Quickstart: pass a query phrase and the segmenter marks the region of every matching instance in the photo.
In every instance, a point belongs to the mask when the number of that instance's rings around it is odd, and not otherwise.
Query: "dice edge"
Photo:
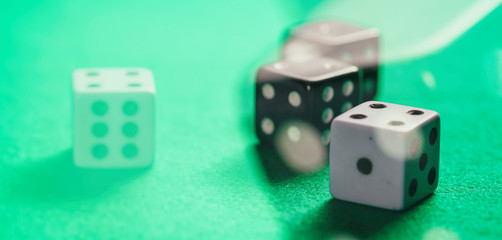
[[[304,82],[307,84],[314,84],[338,76],[346,74],[358,73],[360,68],[355,65],[344,62],[334,58],[326,57],[320,57],[315,60],[327,60],[335,62],[342,65],[340,67],[327,74],[312,76],[304,76],[300,75],[292,74],[288,72],[280,71],[273,68],[272,65],[283,62],[286,63],[291,61],[286,60],[282,60],[270,63],[262,66],[258,70],[256,75],[256,79],[262,81],[279,81],[283,79],[289,79],[293,81]]]
[[[439,185],[440,177],[441,154],[441,142],[440,144],[441,138],[441,119],[438,113],[436,112],[435,111],[436,114],[434,118],[420,126],[421,127],[422,127],[428,124],[433,124],[434,121],[438,121],[437,122],[438,135],[436,140],[438,155],[436,174],[436,180],[430,192],[426,194],[412,202],[406,201],[408,198],[406,194],[406,191],[403,192],[403,200],[404,204],[403,209],[408,209],[413,207],[424,201],[428,198],[432,196]],[[408,179],[405,172],[404,180]]]
[[[374,27],[366,27],[353,24],[342,21],[329,19],[320,20],[307,23],[295,27],[291,29],[289,35],[293,38],[303,39],[309,41],[319,44],[323,44],[329,46],[334,46],[346,44],[348,42],[354,42],[361,41],[374,38],[379,39],[380,35],[380,31]],[[335,36],[330,39],[326,39],[321,38],[316,34],[310,34],[304,30],[305,28],[313,25],[322,24],[322,23],[344,25],[354,29],[354,31],[340,36]],[[349,38],[349,40],[346,39]]]
[[[84,88],[85,89],[79,89],[77,81],[82,78],[85,77],[85,73],[89,71],[109,71],[107,70],[116,71],[120,71],[133,70],[141,72],[144,72],[146,79],[151,82],[151,86],[144,88],[140,88],[135,92],[149,92],[156,95],[156,86],[154,77],[153,73],[150,69],[142,67],[110,67],[106,68],[82,68],[76,69],[72,71],[72,86],[73,92],[77,93],[96,93],[94,92],[90,92]],[[106,89],[98,92],[102,93],[113,93],[113,90]],[[128,92],[126,91],[120,91],[123,92]]]

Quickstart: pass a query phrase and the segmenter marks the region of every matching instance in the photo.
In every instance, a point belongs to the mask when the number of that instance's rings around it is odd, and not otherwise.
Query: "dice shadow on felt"
[[[73,149],[69,149],[49,157],[37,160],[37,162],[28,166],[16,169],[17,175],[12,179],[11,190],[11,196],[18,201],[28,200],[61,201],[91,197],[112,191],[120,186],[133,180],[148,171],[151,167],[131,169],[90,169],[75,167],[73,160]]]
[[[415,211],[419,211],[418,206],[425,202],[432,200],[432,194],[416,203],[404,210],[398,211],[394,211],[358,204],[336,199],[331,199],[326,202],[315,211],[307,215],[302,221],[306,223],[304,229],[300,229],[291,236],[299,236],[304,235],[300,232],[306,232],[303,234],[312,234],[319,239],[324,239],[339,235],[343,236],[347,235],[359,238],[366,238],[370,237],[377,232],[383,229],[391,223],[398,220],[406,215],[411,214]],[[296,237],[292,237],[292,239],[301,239]]]
[[[404,214],[400,212],[393,212],[386,210],[347,202],[335,199],[331,199],[320,208],[319,212],[321,221],[319,221],[317,226],[322,232],[331,233],[349,234],[358,237],[369,237],[390,223],[400,218]]]
[[[284,181],[290,178],[297,176],[299,174],[290,169],[274,148],[264,144],[258,142],[254,148],[260,162],[264,170],[265,174],[267,178],[271,183],[275,183]]]

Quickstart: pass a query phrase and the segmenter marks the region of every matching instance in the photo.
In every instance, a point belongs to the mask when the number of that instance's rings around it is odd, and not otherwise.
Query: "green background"
[[[92,238],[115,239],[333,239],[502,239],[502,30],[502,8],[499,1],[419,1],[412,3],[394,0],[344,1],[157,1],[55,1],[1,1],[0,6],[0,239],[87,239]],[[379,100],[431,109],[440,113],[442,121],[439,187],[432,196],[408,211],[394,212],[333,200],[329,193],[328,169],[309,175],[292,175],[279,161],[264,161],[258,156],[253,129],[253,75],[260,65],[278,56],[283,30],[298,22],[329,17],[380,28],[382,36],[382,60]],[[151,68],[156,80],[156,158],[152,168],[128,170],[88,170],[75,168],[72,161],[72,106],[71,73],[74,69],[89,67],[136,67]]]

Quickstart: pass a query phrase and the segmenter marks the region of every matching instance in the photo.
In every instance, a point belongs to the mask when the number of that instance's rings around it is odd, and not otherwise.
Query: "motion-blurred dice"
[[[362,86],[361,90],[364,101],[372,100],[377,93],[379,54],[379,31],[374,28],[364,28],[339,21],[321,21],[307,24],[294,28],[288,33],[289,37],[282,50],[282,56],[284,59],[298,61],[305,61],[322,56],[334,58],[357,66],[361,69]]]
[[[438,113],[430,110],[381,102],[369,101],[357,106],[334,119],[331,126],[330,163],[330,189],[332,196],[338,199],[394,210],[399,210],[407,208],[430,194],[436,189],[438,184],[440,141],[440,119]]]
[[[256,107],[255,122],[256,134],[262,143],[277,147],[283,156],[293,158],[298,158],[297,162],[307,161],[314,158],[319,160],[310,160],[322,163],[327,160],[327,146],[329,142],[330,123],[334,117],[360,103],[358,67],[329,58],[318,58],[307,62],[281,61],[264,66],[258,71],[256,81]],[[313,149],[319,149],[320,153]]]
[[[152,73],[146,69],[115,69],[80,69],[73,72],[74,108],[74,161],[77,166],[96,168],[119,168],[142,167],[150,165],[154,157],[154,112],[155,88]]]

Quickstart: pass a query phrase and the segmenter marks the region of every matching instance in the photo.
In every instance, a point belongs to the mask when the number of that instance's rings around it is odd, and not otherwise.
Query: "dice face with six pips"
[[[282,55],[284,59],[305,61],[322,56],[333,58],[358,66],[361,70],[362,88],[361,87],[363,101],[373,100],[377,92],[379,53],[379,33],[377,29],[371,28],[364,28],[337,21],[321,21],[311,23],[292,29],[289,34],[290,38],[285,44],[282,51]]]
[[[258,71],[256,82],[256,130],[258,138],[264,143],[273,144],[276,138],[276,134],[284,123],[300,120],[307,123],[314,127],[323,136],[322,140],[326,146],[329,141],[329,129],[332,118],[360,103],[358,70],[355,66],[346,64],[332,59],[321,58],[306,62],[282,61],[266,65]]]
[[[135,68],[127,69],[115,69],[80,69],[73,72],[74,108],[74,161],[77,166],[99,168],[116,168],[143,167],[151,164],[154,157],[154,111],[155,89],[152,73],[146,69]]]
[[[370,101],[361,104],[335,118],[332,123],[331,130],[330,159],[330,190],[333,197],[344,200],[394,210],[402,210],[412,205],[432,193],[437,188],[439,169],[440,121],[439,115],[435,111],[381,102]]]

